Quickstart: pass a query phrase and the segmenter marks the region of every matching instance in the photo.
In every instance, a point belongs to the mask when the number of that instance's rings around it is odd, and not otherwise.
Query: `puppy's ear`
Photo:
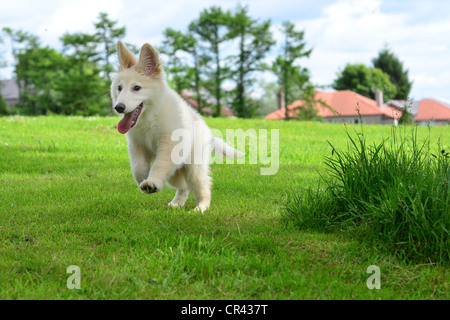
[[[162,70],[162,66],[160,61],[158,52],[150,45],[146,43],[142,47],[140,53],[138,66],[140,72],[147,76],[156,76],[161,74]]]
[[[125,47],[121,41],[118,41],[117,46],[117,51],[119,63],[119,70],[127,69],[132,67],[132,66],[136,64],[137,60],[135,56]]]

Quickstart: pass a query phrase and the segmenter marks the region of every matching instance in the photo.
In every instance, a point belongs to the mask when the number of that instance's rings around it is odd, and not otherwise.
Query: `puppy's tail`
[[[241,157],[245,155],[245,153],[235,149],[226,143],[221,139],[213,137],[212,140],[212,144],[214,149],[216,153],[224,156],[228,158],[237,158]]]

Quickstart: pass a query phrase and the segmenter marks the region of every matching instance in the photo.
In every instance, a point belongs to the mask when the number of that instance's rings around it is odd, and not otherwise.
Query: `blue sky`
[[[282,22],[288,20],[294,22],[299,30],[305,30],[306,45],[314,49],[310,58],[298,62],[310,70],[312,81],[319,85],[331,84],[336,77],[336,73],[348,63],[364,63],[370,65],[371,61],[386,44],[403,62],[414,82],[410,97],[417,99],[434,98],[450,101],[450,1],[440,0],[419,1],[415,0],[318,0],[314,1],[294,0],[246,0],[239,3],[249,6],[250,14],[255,18],[272,21],[272,30],[276,39],[283,39],[278,27]],[[40,36],[43,44],[60,50],[59,37],[66,32],[93,32],[93,22],[100,12],[107,12],[109,16],[128,28],[125,41],[141,46],[145,41],[157,46],[161,43],[163,30],[168,27],[181,30],[185,30],[189,22],[196,18],[201,10],[213,5],[219,5],[226,9],[234,9],[239,2],[234,0],[215,1],[211,0],[168,0],[164,1],[146,0],[127,1],[123,0],[51,0],[47,1],[35,0],[2,1],[0,13],[0,28],[7,26],[12,28],[25,30]],[[4,68],[0,73],[1,78],[12,77],[11,68]],[[9,57],[8,43],[6,38],[2,47],[3,56]],[[278,48],[273,48],[269,60],[277,54]]]

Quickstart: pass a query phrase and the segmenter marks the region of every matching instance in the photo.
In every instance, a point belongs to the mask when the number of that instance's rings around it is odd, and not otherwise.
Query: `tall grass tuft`
[[[333,147],[332,156],[325,157],[326,174],[321,176],[322,188],[314,189],[310,188],[294,195],[286,205],[287,216],[302,228],[326,231],[345,231],[372,242],[378,247],[387,249],[411,262],[432,262],[448,265],[450,260],[450,178],[449,155],[438,140],[436,153],[431,150],[429,135],[423,142],[419,142],[416,129],[392,128],[390,137],[379,143],[367,144],[363,129],[352,136],[346,129],[349,142],[346,152]]]

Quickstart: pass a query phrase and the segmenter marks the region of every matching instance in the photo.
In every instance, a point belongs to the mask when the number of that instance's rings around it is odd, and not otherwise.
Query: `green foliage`
[[[309,58],[313,49],[307,49],[304,39],[304,31],[296,31],[293,22],[285,21],[282,26],[284,37],[281,54],[270,64],[263,63],[264,58],[275,42],[270,31],[271,21],[259,21],[250,16],[248,7],[240,5],[233,11],[226,11],[216,5],[202,11],[197,19],[190,23],[185,33],[168,28],[164,31],[164,40],[160,51],[168,57],[166,65],[169,84],[179,93],[185,90],[194,90],[199,111],[208,106],[215,109],[214,116],[220,116],[222,104],[229,104],[239,117],[246,118],[253,117],[261,103],[250,98],[257,71],[270,70],[278,79],[279,88],[284,92],[285,106],[305,96],[308,100],[299,114],[302,119],[316,119],[308,91],[311,86],[309,71],[297,62],[302,58]],[[80,33],[64,34],[60,39],[64,47],[62,52],[51,52],[51,48],[41,47],[39,37],[26,32],[5,27],[2,31],[11,41],[20,95],[19,111],[26,114],[41,114],[52,113],[89,115],[94,114],[108,114],[110,102],[108,95],[110,78],[113,67],[111,60],[117,41],[126,35],[126,27],[117,27],[117,22],[110,19],[106,13],[101,12],[94,23],[96,33],[90,34]],[[352,90],[372,99],[376,89],[383,90],[385,100],[408,96],[411,86],[408,77],[408,71],[403,69],[403,65],[388,49],[384,49],[373,62],[376,68],[371,69],[363,65],[347,65],[335,81],[333,87],[338,90]],[[224,90],[223,85],[228,79],[236,84],[232,90]],[[235,52],[224,56],[224,48],[237,47]],[[131,51],[138,53],[135,46],[127,44]],[[286,108],[286,119],[289,115]]]
[[[347,64],[345,68],[339,73],[333,84],[333,88],[337,90],[350,90],[372,99],[374,98],[374,94],[377,89],[383,90],[384,102],[394,98],[396,94],[396,88],[391,82],[388,75],[378,68],[370,68],[363,64]]]
[[[60,109],[56,111],[57,114],[91,116],[92,115],[105,115],[110,113],[109,89],[107,81],[100,76],[100,69],[95,66],[87,64],[82,66],[82,70],[69,67],[64,68],[63,76],[55,83],[55,88],[59,94]]]
[[[68,114],[82,115],[107,114],[109,108],[108,93],[108,82],[100,76],[101,69],[90,59],[95,56],[94,47],[88,43],[93,37],[86,35],[64,35],[64,42],[66,49],[75,48],[70,55],[63,55],[51,48],[34,48],[25,50],[18,54],[18,63],[15,71],[20,83],[20,100],[17,107],[20,113],[25,114],[43,115],[51,113],[70,115]]]
[[[5,115],[9,114],[9,112],[7,104],[2,95],[0,93],[0,115]],[[6,64],[3,57],[1,53],[0,54],[0,68],[5,66]],[[4,43],[3,42],[3,40],[1,36],[0,38],[0,44]],[[0,90],[1,88],[1,83],[0,85]]]
[[[164,38],[160,52],[168,57],[168,61],[165,65],[165,69],[167,70],[169,84],[172,84],[174,90],[181,94],[183,90],[188,89],[192,87],[200,89],[199,77],[200,71],[198,57],[196,50],[197,41],[193,35],[189,33],[185,34],[168,27],[164,32],[165,40]],[[191,67],[184,59],[179,56],[180,52],[191,54],[194,60],[194,67]]]
[[[204,49],[202,54],[204,60],[209,62],[206,66],[206,73],[209,74],[209,81],[205,82],[205,86],[212,92],[216,101],[216,108],[214,116],[221,116],[221,102],[223,97],[222,86],[223,81],[229,77],[229,67],[222,62],[220,45],[229,39],[228,27],[231,20],[231,13],[228,11],[224,11],[219,7],[214,6],[204,10],[200,14],[199,18],[195,20],[189,25],[189,30],[200,39],[200,46]]]
[[[62,74],[55,85],[56,89],[59,93],[60,109],[57,113],[64,114],[70,114],[87,116],[92,115],[104,115],[110,113],[109,90],[109,82],[104,78],[100,74],[102,70],[98,63],[100,58],[96,50],[98,42],[95,36],[81,33],[65,34],[61,39],[64,45],[64,50],[70,52],[67,56],[66,63],[61,66]]]
[[[289,120],[289,116],[287,106],[300,97],[293,95],[294,89],[296,87],[303,91],[305,86],[309,81],[309,74],[308,70],[295,64],[298,59],[310,56],[312,49],[308,50],[305,49],[306,44],[304,41],[304,31],[299,32],[294,30],[295,26],[293,23],[285,21],[282,30],[285,37],[283,48],[283,55],[279,55],[270,67],[271,71],[277,76],[279,85],[280,85],[284,93],[286,110],[285,118]]]
[[[5,100],[1,94],[0,97],[0,116],[3,115],[8,115],[9,113],[9,109],[7,104]]]
[[[170,28],[165,30],[161,52],[168,57],[166,65],[169,84],[179,93],[185,90],[193,90],[200,113],[206,106],[215,109],[214,116],[220,116],[222,104],[229,104],[239,117],[252,117],[259,105],[249,97],[255,81],[255,73],[268,69],[261,62],[274,43],[270,29],[270,21],[260,22],[249,15],[248,8],[240,5],[233,12],[224,10],[216,5],[202,11],[197,19],[190,23],[186,32],[177,31]],[[4,27],[3,32],[11,39],[13,55],[16,60],[16,75],[18,79],[20,100],[18,111],[23,114],[45,114],[49,113],[90,115],[95,114],[108,114],[110,102],[108,96],[110,77],[112,70],[111,56],[115,51],[115,44],[118,39],[122,39],[126,33],[126,27],[117,27],[117,22],[110,19],[107,14],[102,12],[94,23],[95,33],[91,34],[83,33],[64,34],[60,39],[63,45],[63,52],[57,52],[49,48],[41,47],[39,37],[25,32]],[[292,23],[285,22],[283,26],[286,37],[283,56],[279,57],[273,68],[285,80],[280,80],[286,92],[286,99],[294,100],[299,97],[309,77],[307,69],[294,65],[296,59],[309,55],[311,51],[304,50],[303,33],[295,31]],[[224,57],[223,51],[225,42],[237,47],[236,53]],[[223,84],[228,79],[237,84],[234,89],[224,91]],[[126,44],[136,53],[136,47]]]
[[[115,28],[117,21],[109,20],[107,13],[103,12],[99,14],[98,19],[94,24],[96,29],[97,42],[103,45],[103,58],[102,69],[108,82],[112,81],[110,75],[114,69],[112,64],[110,60],[111,55],[115,53],[116,49],[116,45],[117,41],[121,39],[125,36],[126,32],[126,27]]]
[[[166,66],[169,74],[169,82],[179,94],[186,89],[194,89],[197,103],[200,111],[204,107],[209,106],[216,110],[214,116],[220,116],[221,110],[217,107],[230,98],[232,107],[239,117],[249,117],[253,116],[256,106],[248,96],[248,91],[254,80],[250,77],[254,72],[262,70],[261,61],[274,42],[271,35],[269,21],[261,23],[249,16],[247,7],[238,6],[234,12],[224,11],[219,7],[212,7],[201,12],[199,18],[190,23],[187,33],[185,33],[168,28],[164,32],[165,37],[161,51],[169,57],[168,62]],[[222,44],[237,39],[238,45],[238,54],[222,58]],[[236,84],[236,88],[229,92],[225,92],[222,87],[223,80],[233,80]],[[200,92],[201,88],[205,88],[207,92]],[[235,64],[235,68],[229,67]]]
[[[229,37],[238,39],[238,43],[239,51],[237,56],[232,57],[233,65],[236,65],[236,69],[232,70],[233,78],[236,83],[236,88],[234,91],[234,97],[232,105],[233,110],[237,113],[238,117],[249,118],[253,116],[256,109],[256,105],[252,104],[252,100],[247,97],[248,89],[254,82],[254,72],[262,70],[262,60],[270,49],[275,44],[270,29],[270,20],[260,23],[248,15],[248,7],[238,6],[231,18],[229,26]]]
[[[61,73],[61,67],[65,62],[66,58],[55,50],[47,47],[37,47],[24,50],[18,54],[18,62],[16,66],[15,71],[19,83],[20,97],[17,107],[20,113],[24,114],[45,115],[48,111],[55,112],[60,108],[54,86]]]
[[[303,101],[302,105],[296,108],[296,119],[303,121],[323,121],[323,118],[321,116],[317,115],[318,111],[317,105],[320,104],[326,107],[329,107],[326,102],[320,99],[318,100],[315,99],[315,88],[311,85],[309,85],[304,88],[301,98],[302,102]]]
[[[103,115],[110,113],[109,87],[111,67],[110,56],[115,52],[115,41],[125,36],[125,28],[115,28],[116,22],[109,19],[106,13],[100,13],[98,20],[95,24],[96,34],[77,33],[71,34],[66,33],[60,39],[63,45],[62,54],[51,48],[40,46],[38,37],[22,31],[6,28],[2,30],[11,38],[13,55],[16,59],[15,71],[19,88],[19,96],[18,111],[23,114],[48,114],[54,113],[61,114],[92,115],[96,114]],[[99,45],[103,45],[103,51],[99,51]]]
[[[378,247],[395,253],[401,257],[414,262],[433,262],[441,264],[448,264],[450,260],[450,164],[449,153],[438,144],[437,153],[431,150],[429,138],[420,144],[417,135],[417,128],[408,133],[394,127],[390,138],[378,144],[369,145],[362,131],[355,138],[348,133],[349,145],[347,152],[333,147],[333,156],[325,158],[325,164],[328,168],[327,174],[321,181],[326,184],[315,190],[310,187],[301,193],[296,194],[286,207],[289,216],[300,228],[328,231],[348,232]]]
[[[3,50],[1,51],[0,52],[0,68],[5,67],[7,64],[4,58],[3,54]],[[0,33],[0,45],[4,44],[3,43],[3,39]]]
[[[269,81],[263,78],[257,80],[258,86],[264,94],[261,94],[255,101],[258,107],[255,112],[255,116],[265,116],[277,110],[277,95],[279,91],[279,85],[275,82]]]
[[[374,58],[372,62],[375,68],[381,69],[382,71],[390,76],[390,80],[396,88],[396,92],[392,99],[405,100],[409,99],[409,94],[413,83],[409,79],[408,74],[408,70],[404,70],[403,64],[388,48],[384,48],[383,50],[379,52],[378,57]]]
[[[412,115],[409,110],[410,108],[410,106],[409,106],[405,103],[402,114],[398,121],[398,124],[403,125],[414,125],[415,123],[415,122]]]
[[[20,30],[14,30],[8,27],[5,27],[1,30],[10,38],[12,49],[12,53],[17,65],[18,56],[21,50],[27,49],[36,48],[40,46],[40,41],[38,37],[27,32]]]
[[[48,48],[40,50],[40,41],[38,37],[22,30],[14,30],[5,26],[2,30],[10,39],[12,52],[15,62],[17,82],[19,93],[19,100],[18,107],[20,112],[42,114],[40,111],[41,107],[41,102],[48,99],[48,92],[44,90],[40,98],[34,96],[37,92],[41,93],[40,88],[34,88],[34,82],[43,83],[40,72],[30,69],[35,67],[38,69],[48,70],[52,54]],[[34,59],[44,59],[42,63]]]
[[[197,110],[202,113],[205,103],[204,98],[201,93],[201,89],[206,83],[203,74],[207,63],[210,59],[199,52],[198,43],[199,40],[191,30],[195,26],[192,23],[189,30],[185,33],[168,28],[164,31],[165,38],[162,45],[160,52],[168,57],[165,67],[168,72],[168,81],[172,88],[179,93],[186,89],[193,89],[195,93],[194,98],[198,106]],[[185,60],[190,59],[192,64]]]

